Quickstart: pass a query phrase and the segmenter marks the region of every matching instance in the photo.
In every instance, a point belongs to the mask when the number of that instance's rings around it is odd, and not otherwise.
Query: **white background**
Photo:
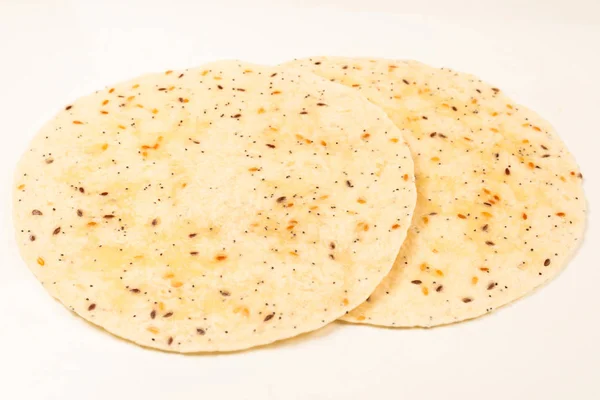
[[[600,236],[597,210],[600,194],[600,3],[596,0],[513,0],[493,1],[445,0],[433,1],[335,0],[294,2],[297,6],[261,0],[228,2],[174,1],[33,1],[0,0],[0,187],[2,191],[0,245],[0,399],[220,399],[487,399],[600,399]],[[590,211],[585,243],[567,269],[554,282],[525,299],[478,320],[430,330],[394,330],[335,323],[315,333],[267,347],[232,354],[185,356],[143,349],[116,338],[74,316],[47,295],[17,255],[10,216],[13,167],[40,125],[72,99],[108,84],[146,72],[188,67],[219,58],[238,58],[261,63],[277,63],[291,58],[321,54],[358,55],[410,58],[477,74],[552,121],[581,165]]]

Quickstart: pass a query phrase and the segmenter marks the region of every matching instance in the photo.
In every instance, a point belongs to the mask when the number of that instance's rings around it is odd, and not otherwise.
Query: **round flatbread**
[[[362,303],[391,268],[408,229],[416,199],[412,159],[401,133],[382,111],[356,92],[306,72],[229,61],[206,65],[201,68],[147,75],[92,94],[69,105],[40,131],[17,167],[14,198],[14,218],[22,256],[46,289],[72,311],[115,334],[145,346],[178,352],[229,351],[264,344],[322,327]]]
[[[585,225],[586,209],[580,173],[572,156],[549,124],[532,111],[513,102],[499,90],[470,75],[446,69],[438,69],[413,61],[317,57],[286,64],[314,72],[333,81],[355,88],[385,110],[398,127],[408,129],[405,134],[415,162],[418,202],[408,237],[389,276],[384,280],[367,302],[343,318],[348,321],[390,326],[431,326],[450,323],[479,316],[519,298],[557,275],[581,240]]]

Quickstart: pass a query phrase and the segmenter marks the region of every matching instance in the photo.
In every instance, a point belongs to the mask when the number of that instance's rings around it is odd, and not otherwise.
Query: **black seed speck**
[[[274,313],[267,315],[264,319],[265,323],[266,322],[272,319],[275,315]]]

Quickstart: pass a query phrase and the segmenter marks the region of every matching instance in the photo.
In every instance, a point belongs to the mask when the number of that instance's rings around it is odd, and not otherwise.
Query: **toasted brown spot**
[[[92,311],[96,308],[96,304],[92,303],[94,304],[90,304],[88,307],[88,311]]]
[[[56,235],[60,233],[61,232],[61,228],[59,227],[58,227],[54,229],[53,234],[54,235]]]
[[[78,125],[83,124],[83,122],[76,120],[75,120],[71,123]]]
[[[162,318],[168,318],[172,316],[173,314],[173,312],[168,312],[162,316],[164,317]]]
[[[129,290],[129,291],[136,294],[141,292],[140,289],[134,288],[130,289]]]
[[[151,319],[155,319],[156,315],[156,310],[152,310],[152,312],[150,314]]]
[[[215,259],[218,261],[222,261],[226,259],[227,259],[227,255],[220,254],[215,257]]]
[[[527,220],[528,219],[528,215],[526,213],[522,213],[522,218],[523,220]]]
[[[223,296],[227,297],[231,295],[229,291],[221,290],[220,289],[220,294]]]
[[[486,241],[486,243],[485,241],[486,245],[490,246],[494,246],[495,244],[494,242],[490,241]]]
[[[36,236],[34,235],[30,235],[29,238],[30,241],[34,241],[36,240]]]
[[[466,216],[462,214],[457,214],[458,218],[462,219],[466,219]]]
[[[99,194],[102,196],[107,196],[108,194],[108,192],[103,192]]]
[[[52,164],[54,161],[54,159],[52,158],[47,158],[46,160],[45,158],[45,163],[48,164]]]
[[[188,235],[189,238],[193,238],[193,237],[197,236],[197,233],[192,233]]]
[[[551,264],[551,260],[550,259],[546,259],[544,262],[544,266],[549,266]]]
[[[35,209],[33,210],[32,211],[32,215],[35,215],[39,216],[44,214],[39,210]]]
[[[266,144],[267,147],[271,148],[275,148],[276,146],[272,144]]]
[[[347,187],[351,187],[350,188],[354,187],[351,181],[350,180],[346,180],[346,183]]]
[[[473,301],[471,298],[464,298],[461,300],[465,303],[469,303]]]
[[[487,290],[491,290],[497,285],[494,282],[490,282],[487,287]]]
[[[285,201],[286,199],[286,197],[284,196],[279,197],[276,201],[278,202],[276,203],[281,203]]]
[[[565,217],[566,214],[563,212],[559,212],[555,214],[557,215],[555,216],[561,217]]]
[[[174,337],[169,337],[168,341],[168,345],[171,345],[172,344],[174,339],[172,338]]]
[[[400,226],[399,224],[395,224],[390,227],[394,230],[398,229]]]
[[[436,292],[441,292],[443,289],[443,285],[439,285],[436,289]]]
[[[511,173],[510,169],[509,168],[505,168],[505,175],[510,175]]]
[[[488,229],[489,225],[487,224],[486,224],[482,226],[482,230],[484,231],[488,231]]]
[[[423,282],[420,280],[414,280],[412,281],[411,282],[411,283],[417,285],[419,285]]]
[[[45,260],[43,258],[39,257],[37,258],[37,262],[40,266],[44,266],[45,264]]]
[[[160,220],[159,218],[154,218],[151,222],[152,226],[155,226],[159,224]]]

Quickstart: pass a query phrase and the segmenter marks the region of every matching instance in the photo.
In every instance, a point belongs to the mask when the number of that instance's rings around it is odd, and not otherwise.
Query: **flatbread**
[[[17,167],[14,197],[14,219],[22,257],[47,290],[73,312],[117,335],[145,346],[180,352],[238,350],[279,340],[322,327],[362,303],[390,270],[408,228],[416,200],[412,159],[401,133],[382,111],[356,92],[306,72],[229,61],[210,64],[194,69],[147,75],[76,100],[41,129]]]
[[[517,299],[556,276],[580,242],[584,231],[586,212],[581,175],[573,158],[550,124],[533,112],[509,99],[499,90],[470,75],[409,61],[317,57],[286,64],[309,70],[329,79],[355,88],[384,110],[399,127],[408,130],[405,136],[413,153],[418,194],[418,203],[408,237],[389,276],[382,282],[370,299],[343,319],[349,321],[389,326],[424,327],[450,323],[480,316]]]

